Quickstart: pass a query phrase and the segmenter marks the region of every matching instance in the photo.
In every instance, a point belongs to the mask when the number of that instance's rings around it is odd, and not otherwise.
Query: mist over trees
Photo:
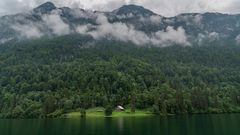
[[[46,2],[31,10],[26,12],[13,15],[8,15],[0,17],[0,45],[9,42],[17,42],[29,39],[37,39],[41,38],[62,36],[72,34],[77,34],[90,35],[96,40],[107,39],[112,40],[112,39],[124,42],[132,42],[140,46],[147,44],[149,44],[160,47],[172,46],[173,44],[181,46],[202,46],[210,44],[217,44],[224,45],[229,43],[239,45],[240,43],[240,14],[206,13],[186,13],[171,17],[165,17],[157,14],[152,11],[141,6],[131,4],[129,5],[124,5],[112,11],[105,12],[101,11],[94,11],[77,8],[61,7],[56,7],[52,2]]]

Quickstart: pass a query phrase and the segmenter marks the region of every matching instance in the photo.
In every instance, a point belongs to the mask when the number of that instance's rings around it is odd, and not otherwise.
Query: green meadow
[[[112,112],[112,115],[108,116],[105,115],[104,110],[106,109],[99,107],[95,108],[87,109],[86,112],[86,117],[140,117],[151,116],[153,115],[150,111],[146,110],[136,110],[133,114],[130,109],[127,109],[123,111],[119,111],[115,110]],[[76,112],[72,112],[64,114],[64,117],[69,118],[74,118],[81,117],[81,115],[79,111],[74,111]]]

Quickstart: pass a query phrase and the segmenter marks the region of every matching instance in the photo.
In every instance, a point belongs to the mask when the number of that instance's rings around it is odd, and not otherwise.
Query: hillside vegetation
[[[46,38],[16,43],[10,43],[0,46],[0,116],[4,118],[26,118],[57,117],[64,113],[72,112],[80,108],[84,108],[105,107],[109,105],[114,107],[118,105],[131,108],[132,111],[139,109],[147,109],[156,114],[206,113],[240,112],[240,46],[230,45],[210,45],[190,47],[173,46],[162,48],[158,48],[151,46],[136,46],[131,43],[105,40],[97,41],[93,41],[91,37],[78,35],[70,35],[51,39]]]

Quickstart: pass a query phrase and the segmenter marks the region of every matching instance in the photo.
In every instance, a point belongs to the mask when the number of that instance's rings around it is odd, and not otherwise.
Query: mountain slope
[[[194,45],[219,44],[240,44],[240,15],[232,15],[216,13],[210,13],[200,14],[196,13],[186,14],[182,14],[175,17],[167,18],[156,14],[151,11],[140,6],[132,5],[125,5],[111,12],[102,12],[94,11],[96,12],[80,9],[73,9],[65,7],[61,8],[57,8],[53,3],[48,2],[30,11],[32,12],[0,17],[0,26],[1,30],[0,35],[0,44],[9,41],[20,41],[18,40],[37,38],[47,36],[58,36],[77,33],[92,35],[97,40],[100,38],[104,38],[117,39],[121,41],[128,41],[139,44],[135,41],[142,39],[141,44],[152,44],[156,46],[166,46],[174,44]],[[145,38],[130,38],[126,40],[126,38],[130,32],[140,35]],[[96,33],[106,33],[102,36],[96,35]],[[101,20],[103,16],[107,18],[107,21]],[[100,30],[105,26],[105,32]],[[116,31],[122,30],[121,34]],[[111,29],[119,29],[119,30],[114,31]],[[109,31],[106,31],[106,27],[108,27]]]
[[[117,15],[126,15],[131,14],[135,16],[141,16],[139,15],[144,16],[149,16],[156,15],[156,14],[149,10],[144,8],[144,7],[133,5],[125,5],[123,6],[118,9],[117,9],[112,12],[113,13]]]
[[[237,43],[239,31],[239,15],[228,15],[215,13],[195,14],[184,14],[170,18],[163,17],[141,7],[133,5],[121,7],[124,9],[129,8],[126,13],[120,10],[111,12],[96,12],[79,9],[72,9],[67,7],[57,8],[51,3],[47,3],[38,7],[31,12],[1,17],[0,22],[0,38],[2,43],[0,47],[0,118],[35,118],[60,117],[71,111],[77,111],[100,106],[105,107],[121,105],[132,110],[139,109],[145,109],[157,115],[191,113],[227,113],[240,112],[240,47]],[[132,15],[127,13],[137,13]]]
[[[45,3],[34,9],[32,10],[36,13],[43,14],[49,13],[54,10],[58,8],[53,4],[54,3],[48,2],[46,3]]]
[[[186,113],[210,113],[239,112],[240,102],[240,71],[240,53],[240,46],[223,46],[183,47],[175,46],[162,48],[150,47],[140,47],[130,43],[106,40],[94,41],[90,36],[74,35],[69,35],[50,39],[41,39],[23,42],[16,44],[9,44],[4,46],[0,46],[0,112],[0,116],[4,118],[28,118],[51,117],[58,117],[67,112],[81,108],[89,108],[99,106],[105,107],[109,105],[116,106],[120,104],[124,106],[131,106],[138,109],[149,109],[156,114],[164,114],[169,113],[173,114]]]

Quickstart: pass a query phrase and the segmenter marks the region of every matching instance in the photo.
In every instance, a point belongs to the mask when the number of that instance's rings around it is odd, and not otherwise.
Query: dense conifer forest
[[[4,44],[0,46],[0,117],[5,118],[33,118],[58,117],[62,114],[83,108],[101,107],[122,105],[122,106],[134,109],[146,109],[158,115],[190,113],[213,113],[240,112],[240,46],[229,44],[225,45],[211,44],[200,46],[183,47],[176,45],[168,47],[156,47],[148,45],[139,46],[129,43],[110,40],[104,40],[94,41],[91,37],[78,35],[70,35],[66,36],[53,38],[44,38],[35,40]]]

